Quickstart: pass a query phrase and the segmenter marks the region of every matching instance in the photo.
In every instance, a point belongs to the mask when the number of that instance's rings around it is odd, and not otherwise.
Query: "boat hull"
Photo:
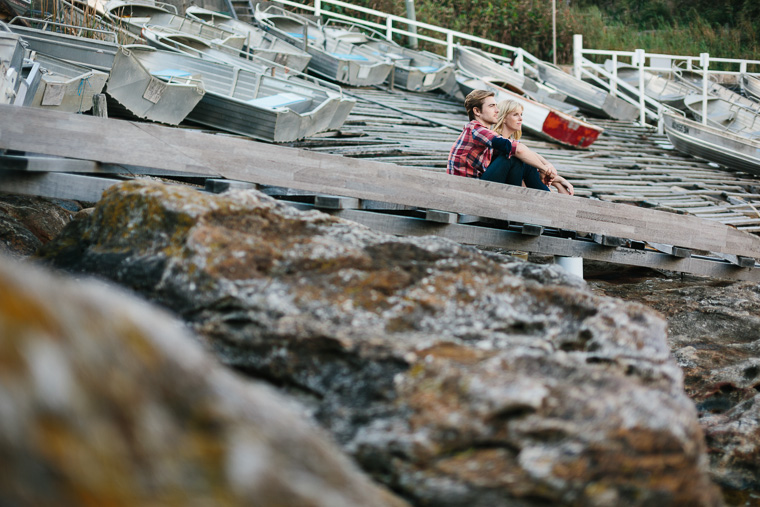
[[[109,74],[39,53],[36,56],[36,61],[48,72],[43,72],[40,84],[29,105],[29,106],[72,113],[88,112],[93,107],[93,96],[102,92]]]
[[[741,75],[741,82],[742,88],[746,94],[750,96],[753,100],[760,101],[760,78],[746,74]]]
[[[550,86],[567,95],[567,102],[578,106],[581,111],[600,117],[628,121],[636,119],[639,115],[639,110],[633,105],[622,99],[566,73],[545,63],[538,63],[538,67],[540,79]]]
[[[601,127],[596,126],[503,88],[482,80],[474,79],[460,79],[459,82],[462,93],[466,95],[474,89],[484,89],[495,92],[496,101],[507,100],[515,100],[523,106],[523,129],[544,139],[575,148],[584,149],[588,148],[596,141],[603,131]]]
[[[732,169],[760,175],[760,141],[748,139],[714,127],[702,125],[694,121],[667,113],[663,116],[665,132],[669,140],[678,151],[724,165]]]
[[[257,3],[255,15],[257,21],[270,33],[297,47],[302,47],[312,57],[307,68],[313,73],[330,80],[350,86],[369,86],[381,84],[387,79],[393,68],[393,63],[385,58],[379,58],[372,50],[336,37],[329,37],[320,25],[301,16],[297,17],[279,7],[271,5],[262,11]]]
[[[132,54],[128,48],[122,46],[116,56],[107,83],[107,94],[136,117],[170,125],[179,125],[196,106],[204,96],[205,90],[200,82],[185,78],[182,83],[172,79],[167,82],[152,75]]]

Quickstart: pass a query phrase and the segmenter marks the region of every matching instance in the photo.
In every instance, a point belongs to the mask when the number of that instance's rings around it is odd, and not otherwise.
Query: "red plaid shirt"
[[[447,173],[462,176],[480,178],[490,164],[494,148],[502,149],[501,142],[507,142],[503,151],[508,152],[510,157],[514,154],[517,142],[512,142],[498,135],[475,120],[471,120],[466,126],[452,147],[448,159]]]

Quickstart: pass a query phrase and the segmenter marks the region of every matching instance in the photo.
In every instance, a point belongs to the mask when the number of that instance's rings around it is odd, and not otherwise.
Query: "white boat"
[[[425,92],[435,90],[443,86],[450,77],[454,70],[454,64],[440,56],[426,51],[409,49],[386,39],[380,34],[368,28],[349,23],[331,19],[324,25],[323,30],[328,38],[335,38],[358,45],[369,50],[379,58],[386,58],[393,62],[393,68],[388,80],[393,79],[393,85],[411,91]]]
[[[659,74],[652,73],[644,70],[644,91],[645,95],[665,105],[684,111],[687,109],[684,103],[685,97],[695,92],[692,87],[686,84]],[[638,91],[640,79],[640,71],[637,67],[626,65],[618,65],[617,72],[617,77]],[[610,67],[609,61],[605,63],[605,67]]]
[[[22,37],[29,49],[45,55],[52,56],[66,61],[80,64],[92,69],[99,70],[106,73],[110,72],[117,51],[119,46],[116,42],[72,35],[52,30],[54,28],[65,28],[65,25],[49,22],[48,26],[51,30],[46,30],[16,25],[8,25],[11,30]],[[92,29],[90,32],[101,33]]]
[[[241,35],[245,37],[245,50],[257,56],[277,63],[300,72],[306,68],[311,58],[308,53],[278,37],[273,36],[257,26],[238,20],[226,15],[196,6],[190,6],[185,10],[185,15],[200,22]]]
[[[711,126],[729,131],[738,135],[755,139],[760,138],[760,111],[747,109],[739,104],[732,103],[720,98],[709,96],[707,100],[706,108],[707,118],[707,123]],[[703,103],[702,96],[694,94],[687,97],[685,101],[688,112],[694,117],[697,122],[701,122],[703,117]]]
[[[122,46],[116,54],[106,87],[108,95],[126,109],[130,114],[140,118],[171,125],[177,125],[185,119],[201,100],[205,94],[205,90],[200,79],[192,76],[167,76],[162,79],[151,74],[133,55],[132,50],[133,46]]]
[[[724,129],[702,124],[675,114],[666,112],[663,116],[665,133],[672,144],[679,151],[724,165],[731,169],[748,172],[760,176],[760,138],[737,134]]]
[[[760,101],[754,100],[752,98],[733,91],[717,82],[711,77],[708,82],[707,87],[707,91],[708,95],[717,97],[732,103],[737,104],[749,109],[760,111]],[[703,84],[702,73],[698,71],[682,69],[674,65],[673,70],[676,80],[691,88],[695,94],[703,94]]]
[[[108,77],[106,73],[40,53],[35,53],[35,60],[41,66],[41,82],[29,105],[35,107],[73,113],[80,113],[89,111],[93,105],[93,96],[102,92]]]
[[[602,128],[562,112],[489,82],[474,78],[468,78],[462,74],[458,74],[458,82],[464,96],[475,89],[484,89],[494,92],[497,102],[509,99],[515,100],[523,106],[523,127],[526,131],[534,134],[544,139],[575,148],[589,148],[603,132]]]
[[[394,64],[388,59],[378,55],[373,51],[342,37],[332,37],[324,31],[322,25],[312,19],[292,13],[272,3],[263,8],[261,3],[257,3],[255,9],[255,20],[270,33],[306,50],[312,57],[308,67],[310,71],[325,78],[352,86],[369,86],[383,83],[388,77]]]
[[[129,48],[137,60],[154,76],[165,78],[179,78],[193,76],[201,79],[206,91],[204,97],[187,117],[187,121],[262,140],[277,142],[293,141],[332,128],[338,128],[344,121],[356,101],[343,96],[339,88],[331,89],[297,79],[284,79],[238,67],[201,59],[180,53],[161,51],[145,46],[134,45]]]
[[[485,52],[475,48],[458,45],[454,49],[454,59],[458,71],[472,78],[476,78],[522,95],[570,115],[575,115],[578,111],[578,107],[564,102],[567,96],[505,66],[500,64]]]
[[[567,101],[579,107],[581,111],[598,117],[629,121],[636,119],[640,115],[637,107],[616,95],[577,78],[546,62],[536,63],[539,72],[539,76],[543,83],[567,95]]]
[[[744,92],[750,97],[755,100],[760,101],[760,77],[755,75],[747,74],[742,74],[740,78],[741,85]]]

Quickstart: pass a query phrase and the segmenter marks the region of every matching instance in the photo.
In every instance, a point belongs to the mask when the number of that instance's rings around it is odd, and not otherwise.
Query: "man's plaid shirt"
[[[466,126],[452,147],[448,159],[447,174],[479,178],[490,164],[494,147],[513,156],[516,143],[512,143],[481,124],[476,120],[472,120]]]

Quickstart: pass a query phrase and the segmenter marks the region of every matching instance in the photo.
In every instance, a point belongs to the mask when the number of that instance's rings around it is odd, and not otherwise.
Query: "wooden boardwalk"
[[[300,207],[316,207],[394,234],[437,234],[460,242],[658,268],[716,277],[760,281],[755,259],[760,257],[760,227],[760,180],[749,175],[732,173],[674,151],[665,137],[645,127],[609,121],[598,122],[606,131],[590,150],[574,150],[525,136],[525,142],[552,162],[574,185],[580,199],[444,175],[448,150],[467,119],[460,103],[439,95],[372,89],[351,89],[360,100],[343,128],[282,147],[257,143],[237,136],[213,135],[199,129],[182,129],[75,115],[59,115],[40,110],[0,107],[0,149],[17,150],[25,155],[6,154],[0,158],[0,190],[95,201],[104,188],[114,183],[113,174],[185,175],[204,180],[211,191],[227,188],[234,181],[247,182],[278,198],[294,200]]]

